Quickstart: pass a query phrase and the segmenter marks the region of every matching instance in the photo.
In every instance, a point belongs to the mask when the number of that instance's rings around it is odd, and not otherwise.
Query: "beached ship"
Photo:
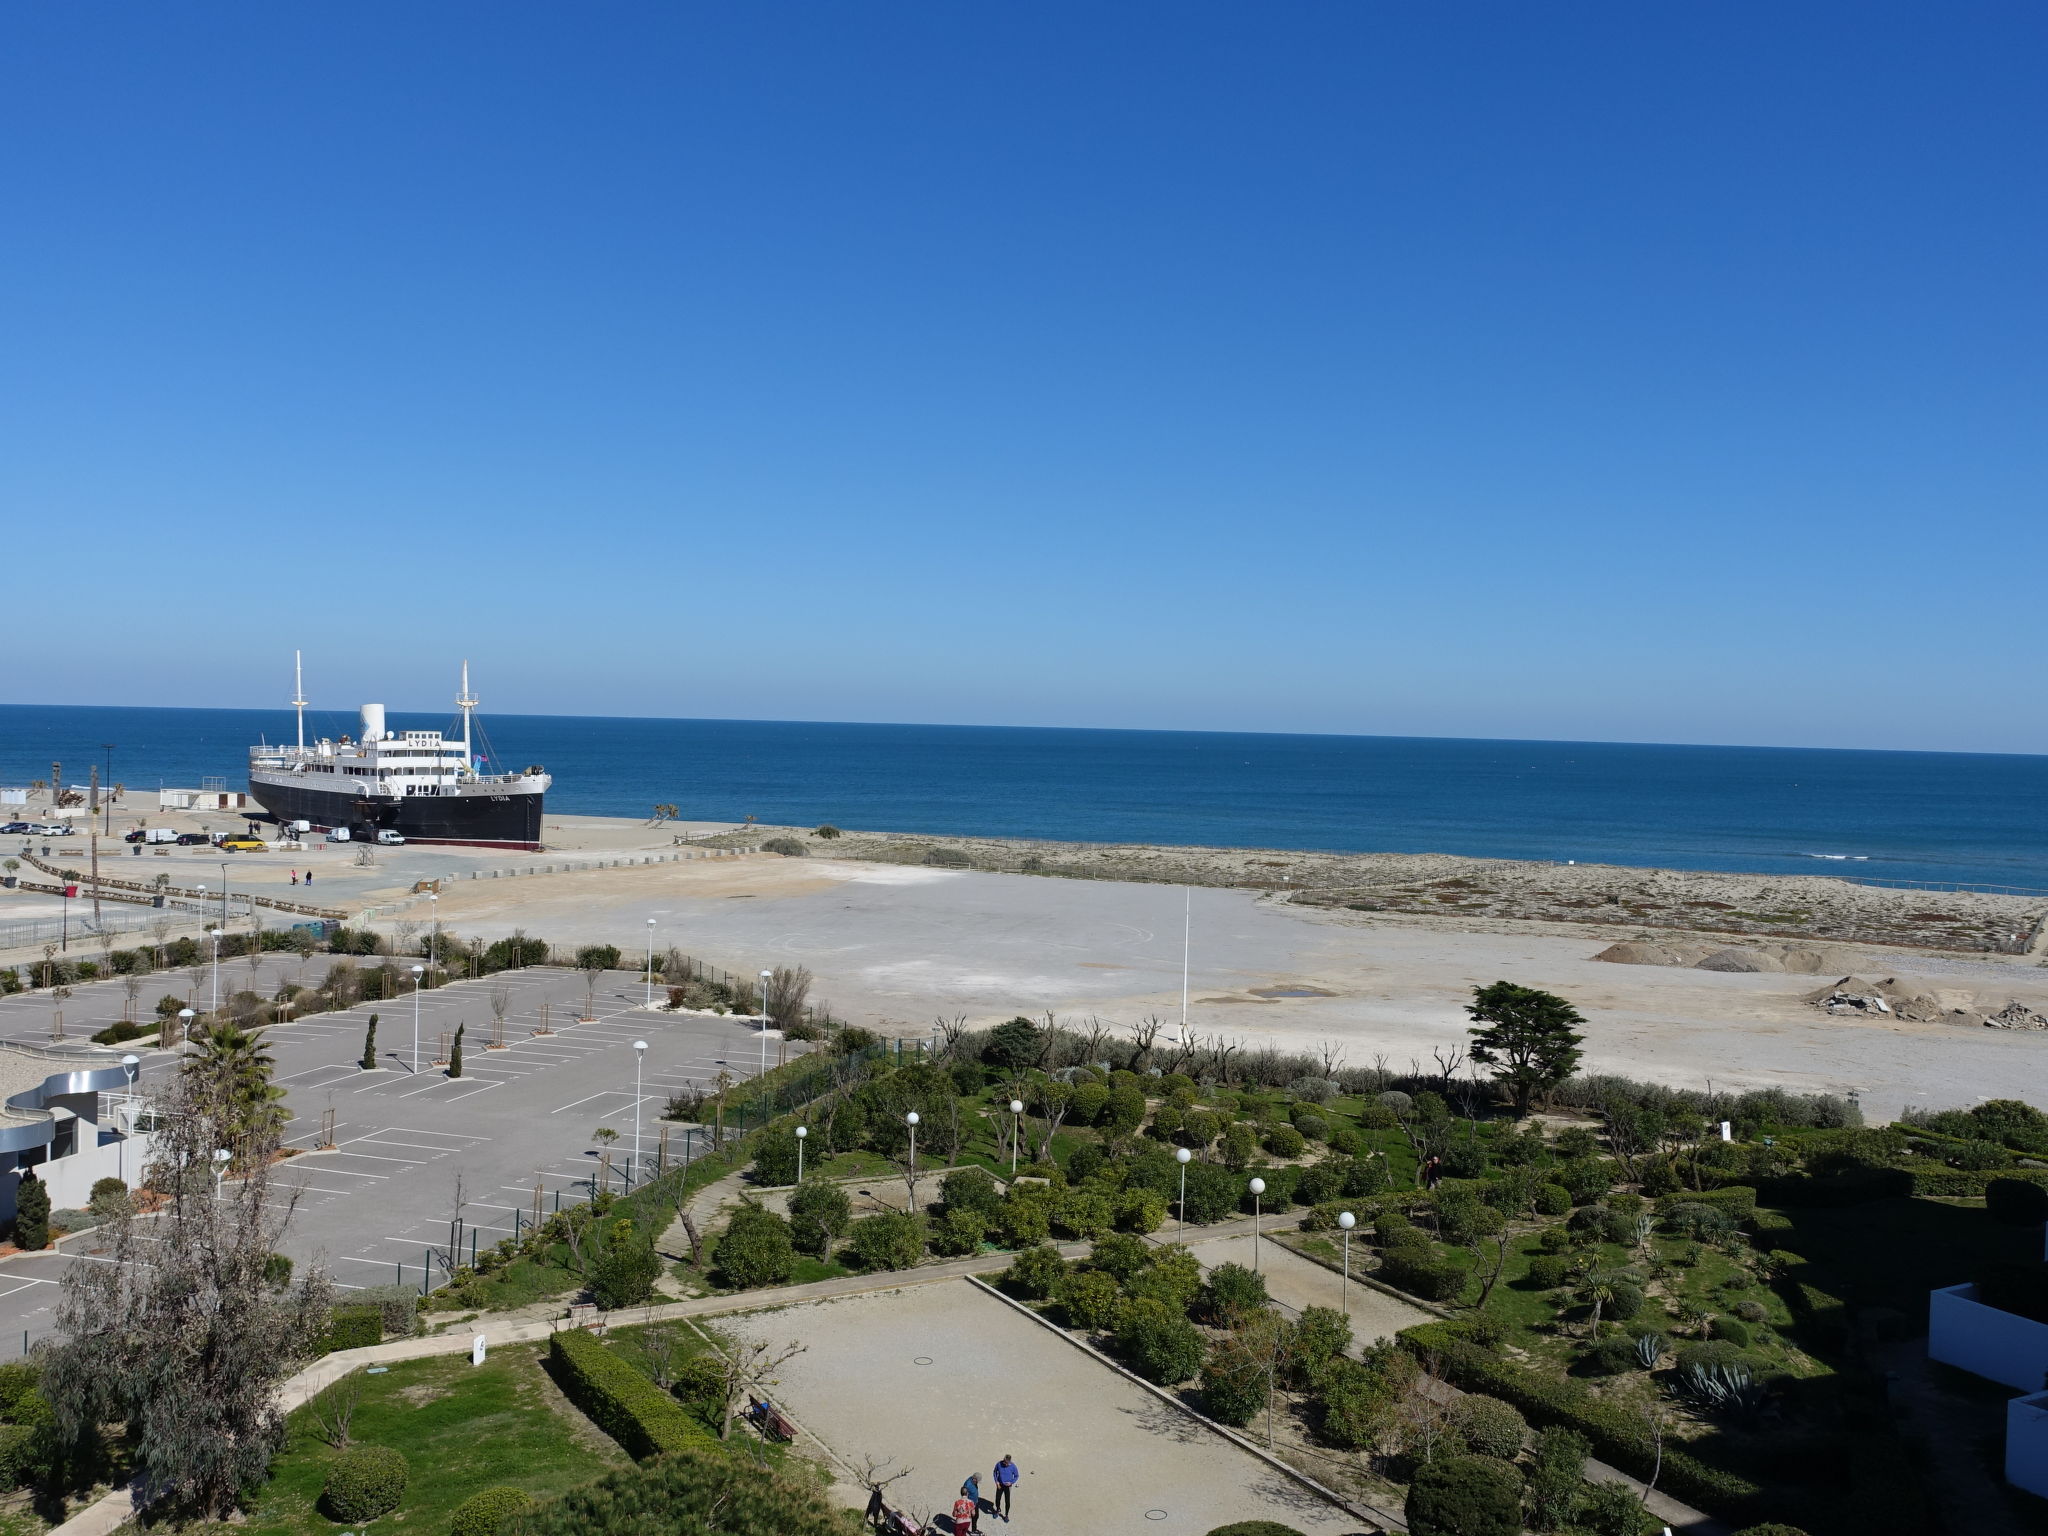
[[[470,692],[466,661],[456,704],[461,713],[461,735],[453,740],[439,731],[389,731],[383,704],[362,705],[360,737],[306,740],[304,687],[295,661],[294,707],[298,714],[298,745],[250,747],[249,792],[280,823],[304,822],[318,832],[346,829],[352,838],[374,839],[379,830],[390,830],[412,841],[530,849],[540,848],[544,794],[552,779],[538,764],[514,772],[492,771],[488,757],[477,753],[472,720],[478,700]]]

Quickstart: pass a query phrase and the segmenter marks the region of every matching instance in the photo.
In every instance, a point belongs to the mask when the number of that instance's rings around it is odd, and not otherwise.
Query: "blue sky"
[[[1045,724],[2048,751],[2038,638],[2044,530],[2044,9],[2037,4],[1061,4],[463,4],[10,6],[0,32],[0,525],[9,531],[7,701],[230,705],[280,703],[299,646],[318,701],[442,707],[463,654],[500,711]]]

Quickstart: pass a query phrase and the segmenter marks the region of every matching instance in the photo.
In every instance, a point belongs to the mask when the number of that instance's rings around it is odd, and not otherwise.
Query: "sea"
[[[508,768],[541,763],[555,776],[549,808],[578,815],[647,816],[656,803],[675,804],[683,820],[737,820],[945,834],[1299,850],[1414,852],[1999,887],[2048,892],[2048,756],[1426,738],[718,720],[496,715],[481,720],[494,762]],[[250,743],[294,739],[290,711],[0,705],[0,787],[44,779],[59,760],[66,783],[83,783],[93,765],[132,791],[197,786],[210,775],[241,787]],[[392,729],[450,729],[447,715],[390,712]],[[308,733],[355,731],[356,717],[309,710]]]

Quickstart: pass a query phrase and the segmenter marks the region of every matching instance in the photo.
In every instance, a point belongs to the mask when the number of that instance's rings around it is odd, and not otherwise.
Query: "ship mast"
[[[302,754],[305,748],[304,729],[304,710],[307,702],[303,696],[302,673],[302,653],[295,649],[295,683],[293,704],[297,712],[298,732],[298,749]]]
[[[470,692],[467,659],[462,662],[462,683],[456,702],[462,714],[464,770],[474,774],[471,734],[471,715],[478,701]]]

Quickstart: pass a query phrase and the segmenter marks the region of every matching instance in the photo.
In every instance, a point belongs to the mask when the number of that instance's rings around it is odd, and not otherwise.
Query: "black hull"
[[[537,793],[500,795],[365,797],[262,782],[251,778],[250,796],[280,822],[307,820],[319,831],[344,828],[358,834],[377,829],[391,829],[413,841],[536,849],[540,848],[544,797]]]

